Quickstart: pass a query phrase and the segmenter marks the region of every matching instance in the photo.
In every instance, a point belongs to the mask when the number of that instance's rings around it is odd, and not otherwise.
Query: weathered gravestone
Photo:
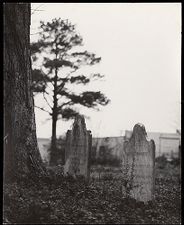
[[[132,135],[130,139],[124,143],[124,153],[122,157],[122,168],[124,179],[124,183],[123,190],[131,197],[137,200],[137,201],[141,201],[145,202],[153,200],[154,196],[154,191],[155,177],[154,173],[155,161],[155,144],[153,140],[149,141],[146,138],[147,134],[144,126],[140,124],[135,124]]]
[[[84,117],[79,115],[75,119],[72,130],[68,130],[67,132],[66,141],[65,164],[64,169],[64,173],[67,174],[74,176],[81,175],[88,179],[90,174],[89,167],[89,161],[92,143],[92,138],[91,131],[86,130],[86,126],[85,122]]]

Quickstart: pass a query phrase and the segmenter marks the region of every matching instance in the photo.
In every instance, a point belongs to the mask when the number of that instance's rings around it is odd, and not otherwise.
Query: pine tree
[[[79,114],[75,107],[77,105],[81,105],[90,108],[98,108],[99,105],[107,105],[109,101],[105,95],[99,91],[84,91],[79,94],[71,91],[69,84],[76,85],[81,84],[85,85],[94,79],[99,79],[103,77],[102,75],[98,73],[88,75],[80,74],[80,68],[83,66],[91,66],[100,62],[101,58],[96,56],[95,54],[87,51],[76,51],[76,48],[83,45],[82,37],[76,32],[76,27],[66,20],[58,19],[54,19],[50,22],[41,22],[40,29],[39,38],[37,42],[32,43],[32,59],[36,66],[41,60],[41,67],[36,67],[33,71],[34,86],[33,87],[35,92],[41,92],[50,110],[37,106],[42,110],[48,112],[52,119],[51,155],[50,162],[53,165],[56,161],[57,156],[56,135],[56,127],[58,118],[67,120],[73,118],[78,114]],[[48,90],[50,86],[52,89],[52,99],[49,101],[50,94]]]

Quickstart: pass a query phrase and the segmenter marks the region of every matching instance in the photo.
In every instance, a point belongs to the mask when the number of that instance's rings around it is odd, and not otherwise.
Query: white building
[[[121,158],[122,148],[123,150],[124,138],[125,140],[124,136],[120,136],[118,137],[112,137],[96,138],[92,138],[92,154],[94,154],[96,158],[101,157],[103,157],[103,155],[107,154],[115,156],[119,158]]]
[[[179,146],[180,144],[181,134],[177,133],[165,133],[151,132],[147,132],[147,136],[148,140],[154,140],[156,147],[156,157],[164,154],[167,158],[174,157],[178,157]],[[130,138],[132,131],[125,131],[125,136],[126,138]]]
[[[125,136],[113,137],[95,138],[94,136],[92,139],[92,153],[93,157],[97,158],[98,157],[103,157],[103,155],[112,155],[118,157],[116,158],[121,158],[121,154],[123,150],[124,146],[124,141],[130,138],[132,133],[132,131],[125,130]],[[180,156],[179,155],[179,147],[181,139],[181,133],[177,132],[178,133],[165,133],[151,132],[147,132],[147,136],[148,140],[154,140],[156,148],[156,157],[160,156],[164,154],[167,158],[176,157]],[[43,161],[48,163],[49,161],[49,153],[48,151],[50,143],[50,139],[42,138],[38,138],[38,142],[39,148]]]

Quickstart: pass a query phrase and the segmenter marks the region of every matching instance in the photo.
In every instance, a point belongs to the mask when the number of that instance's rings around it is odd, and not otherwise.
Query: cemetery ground
[[[180,167],[178,163],[174,165],[169,162],[165,163],[160,162],[156,163],[155,184],[155,200],[146,204],[125,197],[121,190],[121,170],[117,167],[102,167],[96,166],[91,168],[90,182],[88,183],[82,178],[75,179],[71,177],[64,177],[62,174],[62,167],[58,166],[49,169],[50,176],[36,180],[23,180],[18,184],[16,183],[4,186],[4,223],[8,224],[17,223],[41,223],[52,224],[56,223],[61,224],[76,224],[78,223],[95,224],[99,223],[104,224],[145,224],[177,224],[181,223],[181,190]]]

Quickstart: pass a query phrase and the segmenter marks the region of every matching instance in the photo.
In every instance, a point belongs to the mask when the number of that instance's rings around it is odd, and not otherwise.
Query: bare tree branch
[[[45,94],[46,93],[42,92],[44,99],[49,107],[50,107],[51,110],[52,108],[52,107],[49,103],[46,97],[45,98]]]
[[[52,113],[48,111],[41,107],[35,105],[35,107],[41,110],[50,114],[51,116],[52,114]]]
[[[44,5],[45,4],[40,4],[37,8],[33,9],[30,10],[34,12],[31,13],[31,15],[33,15],[35,11],[46,11],[44,10],[39,10],[37,9]]]
[[[51,98],[49,93],[45,90],[45,92],[43,92],[49,96],[47,97],[51,100],[49,101],[53,101],[53,99]],[[48,86],[47,85],[47,87],[48,87]]]

